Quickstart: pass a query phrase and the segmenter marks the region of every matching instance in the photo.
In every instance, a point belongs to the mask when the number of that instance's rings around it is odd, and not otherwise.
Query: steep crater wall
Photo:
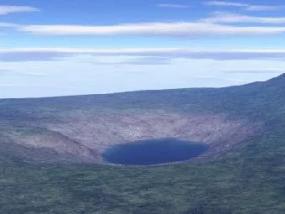
[[[95,113],[80,111],[73,111],[60,116],[57,121],[53,122],[49,121],[45,123],[40,124],[41,128],[45,129],[54,134],[52,140],[42,135],[31,135],[26,141],[23,137],[19,142],[23,145],[41,148],[45,148],[54,149],[57,153],[73,155],[83,162],[102,162],[101,154],[109,147],[116,144],[129,143],[140,140],[168,138],[175,138],[195,142],[204,143],[209,145],[209,151],[202,156],[208,158],[222,153],[230,149],[235,145],[244,142],[259,132],[262,127],[261,123],[254,123],[244,119],[233,119],[223,114],[191,114],[161,111],[121,112],[107,112]],[[30,142],[35,142],[35,146]]]

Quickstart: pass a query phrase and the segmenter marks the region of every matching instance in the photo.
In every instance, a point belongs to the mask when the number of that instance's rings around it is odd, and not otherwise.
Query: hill
[[[1,165],[0,184],[1,191],[0,204],[0,211],[4,213],[183,213],[277,213],[285,213],[285,187],[284,183],[285,167],[285,74],[266,82],[259,82],[241,86],[216,89],[189,89],[133,92],[116,94],[32,99],[0,99],[0,161]],[[117,167],[105,165],[101,158],[101,154],[108,146],[124,142],[132,142],[140,139],[159,138],[172,137],[192,140],[208,144],[210,149],[204,156],[191,162],[174,165],[150,167]]]

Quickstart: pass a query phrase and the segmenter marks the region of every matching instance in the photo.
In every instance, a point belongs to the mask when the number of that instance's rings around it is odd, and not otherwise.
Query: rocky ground
[[[102,163],[101,154],[110,146],[123,143],[131,143],[135,141],[142,140],[168,138],[176,138],[209,145],[209,150],[202,157],[211,158],[230,150],[234,147],[248,142],[257,136],[271,130],[274,124],[280,124],[280,112],[284,112],[284,92],[285,74],[269,81],[255,83],[243,86],[217,89],[190,89],[155,91],[147,91],[105,95],[95,95],[38,99],[0,100],[0,152],[2,156],[18,160],[41,162],[48,163],[52,162],[83,163]]]
[[[225,115],[221,114],[202,114],[200,115],[161,111],[150,111],[132,112],[119,111],[110,113],[108,111],[92,114],[88,111],[75,111],[59,116],[58,120],[51,122],[49,121],[33,124],[38,128],[24,131],[22,129],[6,132],[6,138],[12,142],[30,149],[43,149],[48,150],[68,159],[72,158],[74,162],[97,163],[102,163],[101,154],[110,146],[122,143],[131,143],[138,140],[169,138],[174,138],[208,144],[210,149],[203,156],[208,158],[221,153],[230,149],[235,145],[244,142],[258,133],[262,127],[261,123],[252,123],[245,119],[231,119]]]

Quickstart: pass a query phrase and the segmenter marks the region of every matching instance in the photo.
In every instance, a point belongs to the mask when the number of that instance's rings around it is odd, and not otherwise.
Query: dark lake
[[[161,139],[157,140],[147,140],[130,143],[125,144],[115,145],[106,150],[103,154],[103,159],[107,162],[115,164],[132,165],[150,165],[168,163],[181,161],[185,161],[198,156],[207,151],[208,146],[204,144],[191,143],[191,142],[174,139]]]

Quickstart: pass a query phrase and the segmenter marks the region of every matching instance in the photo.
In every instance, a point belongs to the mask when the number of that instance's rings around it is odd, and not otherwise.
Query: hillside
[[[0,213],[140,213],[183,213],[187,214],[238,213],[263,213],[280,214],[285,212],[285,167],[285,74],[266,82],[259,82],[241,86],[217,89],[189,89],[133,92],[116,94],[32,99],[0,99],[0,161],[1,165],[0,184],[1,191],[0,204]],[[189,163],[145,168],[119,167],[105,165],[101,158],[101,154],[108,146],[120,143],[153,138],[158,138],[172,137],[206,143],[211,148],[204,156]]]

